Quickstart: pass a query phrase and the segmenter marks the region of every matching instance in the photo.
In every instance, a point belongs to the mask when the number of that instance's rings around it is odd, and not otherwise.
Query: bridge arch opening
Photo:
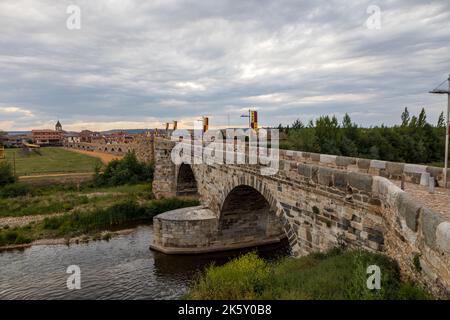
[[[231,190],[224,200],[220,214],[219,231],[223,234],[230,234],[234,237],[245,238],[256,237],[254,238],[286,237],[282,226],[281,219],[276,216],[276,209],[272,207],[263,195],[259,191],[252,187],[245,185],[240,185]]]
[[[177,180],[177,187],[176,194],[179,195],[194,195],[198,194],[198,190],[197,183],[194,173],[191,166],[188,164],[182,163],[178,171]]]

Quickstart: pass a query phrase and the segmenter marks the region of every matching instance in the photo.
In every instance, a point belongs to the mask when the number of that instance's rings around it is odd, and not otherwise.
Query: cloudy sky
[[[305,122],[320,115],[331,114],[341,117],[346,111],[358,125],[398,124],[401,111],[406,105],[413,113],[425,106],[430,121],[434,122],[446,105],[446,97],[426,93],[445,79],[450,71],[450,1],[387,0],[383,1],[336,0],[250,1],[98,0],[0,0],[0,130],[23,130],[52,127],[58,118],[66,130],[163,127],[162,122],[177,119],[186,127],[204,115],[209,115],[212,126],[244,125],[247,121],[239,116],[252,105],[259,110],[260,124],[265,125],[288,124],[299,118]],[[81,11],[81,29],[69,30],[67,26],[68,5],[77,5]],[[381,10],[380,30],[375,28],[373,11],[367,9],[376,4]]]

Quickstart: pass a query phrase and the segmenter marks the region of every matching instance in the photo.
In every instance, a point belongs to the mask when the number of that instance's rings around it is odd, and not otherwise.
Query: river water
[[[219,265],[247,251],[238,251],[190,256],[177,256],[167,255],[150,250],[149,245],[152,239],[152,226],[139,226],[132,233],[115,237],[108,241],[92,241],[86,244],[66,245],[41,245],[21,250],[0,252],[0,299],[177,299],[186,293],[193,280],[204,268],[212,263]],[[286,245],[274,245],[258,248],[258,253],[265,258],[271,260],[288,254],[288,249]],[[68,290],[66,282],[69,276],[66,272],[69,265],[76,265],[80,267],[81,273],[81,290]]]

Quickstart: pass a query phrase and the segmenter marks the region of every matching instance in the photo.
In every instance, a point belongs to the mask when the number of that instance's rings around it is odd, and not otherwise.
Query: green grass
[[[150,184],[127,185],[115,187],[95,188],[96,189],[87,188],[79,192],[73,191],[61,191],[52,188],[34,189],[26,185],[15,184],[4,189],[0,189],[0,217],[22,216],[68,212],[77,208],[85,210],[107,207],[125,200],[145,201],[153,197]],[[1,198],[2,194],[7,195],[6,189],[19,196]],[[20,192],[24,193],[20,197]]]
[[[42,174],[71,173],[75,173],[94,172],[95,166],[101,165],[101,161],[97,158],[86,155],[65,150],[66,149],[55,147],[40,148],[40,155],[34,152],[28,153],[23,152],[22,149],[5,149],[6,154],[6,158],[9,163],[13,164],[13,154],[15,154],[16,172],[17,176],[35,175]]]
[[[24,244],[40,239],[63,238],[67,238],[89,234],[93,234],[99,239],[98,232],[108,230],[117,229],[134,223],[143,222],[151,222],[153,217],[160,213],[178,208],[198,205],[198,200],[192,199],[170,198],[171,199],[153,200],[140,203],[132,200],[126,200],[108,207],[85,211],[81,210],[55,217],[49,217],[38,223],[31,223],[25,226],[12,228],[8,227],[0,228],[0,246]]]
[[[197,280],[186,297],[190,299],[237,299],[322,299],[326,300],[385,299],[429,299],[433,297],[428,293],[410,283],[405,283],[400,280],[400,274],[398,264],[386,256],[359,250],[345,250],[335,249],[325,254],[312,254],[298,259],[290,258],[284,258],[274,263],[268,263],[254,253],[247,254],[220,267],[212,266]],[[367,279],[366,268],[370,265],[378,265],[381,270],[381,290],[369,290],[366,285]]]

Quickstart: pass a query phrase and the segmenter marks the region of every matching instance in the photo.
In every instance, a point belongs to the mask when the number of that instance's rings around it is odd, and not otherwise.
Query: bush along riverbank
[[[318,253],[299,258],[286,257],[276,262],[267,262],[254,253],[247,254],[229,262],[221,267],[211,266],[198,279],[184,298],[189,299],[210,299],[214,300],[225,299],[233,299],[237,300],[248,299],[289,299],[354,300],[373,300],[433,299],[430,294],[411,283],[401,282],[398,264],[394,260],[382,255],[360,250],[340,249],[334,249],[326,253]],[[367,280],[370,275],[366,273],[369,265],[375,265],[381,268],[381,289],[368,289]]]
[[[150,223],[154,216],[163,212],[179,208],[199,205],[198,200],[186,198],[170,198],[159,200],[152,200],[140,203],[134,200],[127,200],[109,207],[102,209],[97,208],[89,211],[75,211],[61,215],[52,217],[47,217],[43,221],[35,223],[31,223],[25,226],[12,228],[8,226],[1,227],[0,232],[0,247],[7,247],[25,245],[41,239],[50,239],[63,238],[67,239],[84,235],[90,235],[94,239],[100,238],[99,236],[100,232],[108,230],[115,230],[139,223]]]

